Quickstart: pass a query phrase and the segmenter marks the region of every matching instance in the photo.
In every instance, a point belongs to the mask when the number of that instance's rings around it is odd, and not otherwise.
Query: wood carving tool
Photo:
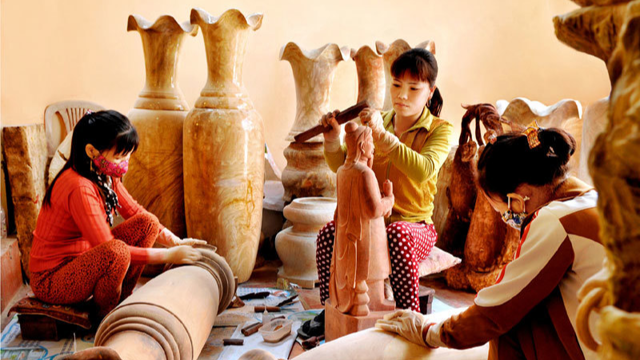
[[[241,333],[245,336],[249,336],[257,332],[263,325],[263,323],[259,322],[258,322],[241,329]]]
[[[249,293],[238,297],[243,300],[258,299],[262,299],[267,297],[271,294],[270,293],[269,291],[263,291],[259,292],[257,292]]]
[[[367,101],[361,101],[355,105],[348,108],[336,115],[337,122],[341,125],[357,117],[361,111],[368,107],[370,107]],[[327,132],[331,130],[330,126],[325,127],[321,124],[320,124],[295,136],[294,138],[295,142],[302,143],[320,134]]]
[[[279,312],[282,310],[278,307],[272,306],[266,306],[266,310],[269,312]],[[257,312],[261,313],[264,312],[265,308],[265,306],[255,306],[254,308],[254,312],[259,313]]]
[[[224,346],[228,345],[241,346],[244,344],[244,340],[242,339],[236,339],[226,338],[228,339],[223,339],[223,344]]]
[[[280,307],[293,302],[298,296],[297,294],[294,295],[280,302],[275,306]]]

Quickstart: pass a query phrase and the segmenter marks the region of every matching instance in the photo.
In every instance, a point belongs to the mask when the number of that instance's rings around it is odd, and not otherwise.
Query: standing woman
[[[437,235],[431,217],[433,212],[438,172],[450,151],[450,139],[453,129],[452,124],[438,118],[442,107],[442,98],[436,86],[438,67],[434,55],[423,49],[412,49],[399,56],[390,67],[393,80],[391,87],[393,110],[384,113],[368,108],[362,111],[359,116],[363,124],[371,128],[375,147],[372,169],[376,176],[380,190],[386,180],[392,181],[395,200],[391,216],[385,221],[391,262],[390,281],[397,307],[419,311],[419,287],[418,266],[429,254],[437,239]],[[328,285],[330,265],[334,241],[335,225],[333,221],[320,230],[317,241],[317,264],[319,273],[321,303],[329,297]],[[331,131],[324,134],[325,158],[330,168],[335,172],[345,161],[346,146],[340,144],[340,128],[335,118],[336,112],[325,115],[322,120],[323,125],[332,127]]]
[[[156,217],[148,212],[134,200],[123,186],[121,178],[127,171],[129,157],[137,148],[139,141],[137,132],[125,116],[115,111],[110,110],[86,114],[74,128],[70,157],[47,191],[38,218],[30,258],[31,286],[36,297],[43,301],[54,304],[68,304],[81,302],[93,295],[98,318],[103,317],[121,301],[131,294],[145,264],[171,263],[178,264],[191,264],[200,258],[199,252],[190,246],[205,241],[189,239],[182,240],[161,225]],[[111,230],[115,210],[127,220]],[[150,248],[156,241],[171,248],[167,249]]]
[[[464,349],[490,342],[489,359],[596,359],[596,355],[577,340],[575,322],[578,304],[577,292],[584,282],[602,269],[605,252],[600,240],[596,191],[578,179],[567,175],[567,164],[576,146],[575,140],[563,130],[529,128],[526,134],[510,134],[499,136],[494,143],[486,146],[478,161],[478,182],[489,202],[507,224],[521,231],[521,240],[513,261],[504,267],[495,284],[478,292],[475,303],[462,313],[436,324],[421,314],[408,311],[400,311],[379,320],[376,326],[385,330],[395,332],[422,346]]]

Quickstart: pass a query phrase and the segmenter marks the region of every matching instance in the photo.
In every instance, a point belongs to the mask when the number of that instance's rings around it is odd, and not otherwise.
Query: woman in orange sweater
[[[38,218],[30,257],[31,285],[34,294],[43,301],[55,304],[68,304],[81,302],[93,295],[98,317],[103,317],[121,301],[131,294],[145,264],[171,263],[178,264],[191,264],[199,259],[200,253],[189,245],[206,242],[200,240],[180,239],[159,223],[157,218],[148,212],[132,198],[123,185],[121,178],[127,170],[129,157],[137,148],[139,140],[136,130],[125,116],[115,111],[110,110],[86,114],[74,128],[70,157],[47,191]],[[111,230],[115,210],[127,220]],[[150,248],[156,240],[169,248],[165,249]]]

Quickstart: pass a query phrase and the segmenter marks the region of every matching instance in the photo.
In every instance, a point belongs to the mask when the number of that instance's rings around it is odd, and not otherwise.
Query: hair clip
[[[87,116],[85,115],[89,115],[95,113],[91,110],[87,110],[84,115]]]
[[[540,128],[535,120],[534,121],[527,125],[526,129],[523,132],[524,135],[526,135],[530,149],[532,149],[540,145],[540,143],[538,135]]]
[[[487,131],[484,136],[484,138],[487,143],[494,144],[497,140],[497,133],[493,130],[487,130]]]

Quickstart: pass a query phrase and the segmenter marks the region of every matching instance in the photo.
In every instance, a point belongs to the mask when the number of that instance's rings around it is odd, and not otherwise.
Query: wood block
[[[420,285],[419,291],[420,311],[424,315],[431,314],[432,310],[432,304],[435,293],[435,290],[431,288]]]
[[[374,327],[377,320],[383,318],[384,315],[389,313],[392,311],[371,311],[368,316],[360,316],[358,317],[342,313],[333,306],[331,304],[330,300],[325,301],[325,340],[328,342],[339,338],[346,335],[370,328]]]
[[[29,260],[32,241],[37,218],[45,192],[45,182],[47,159],[47,147],[44,127],[43,123],[31,125],[3,128],[3,148],[14,207],[15,220],[17,229],[17,236],[21,257],[22,267],[29,278]]]
[[[23,282],[20,261],[20,257],[17,240],[14,238],[9,239],[2,239],[1,273],[2,277],[0,284],[1,300],[1,311],[4,311],[5,308],[10,302],[21,287]]]
[[[59,321],[43,315],[19,314],[18,319],[21,330],[21,335],[24,340],[48,340],[57,341],[61,339],[72,335],[75,329],[80,329],[79,327]]]

